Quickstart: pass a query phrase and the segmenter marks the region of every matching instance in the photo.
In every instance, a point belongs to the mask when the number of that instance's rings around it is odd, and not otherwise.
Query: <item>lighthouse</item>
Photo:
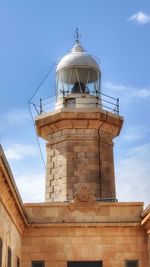
[[[98,64],[94,58],[90,54],[86,53],[78,38],[76,38],[76,42],[71,51],[64,56],[59,62],[56,69],[56,93],[57,99],[56,104],[56,108],[68,107],[75,108],[93,108],[100,107],[101,103],[100,98],[100,90],[101,72]]]
[[[75,43],[70,51],[61,58],[56,67],[56,99],[53,105],[53,110],[49,110],[45,113],[42,105],[44,101],[40,100],[40,113],[35,119],[36,130],[39,136],[46,140],[46,152],[47,156],[45,190],[45,201],[38,203],[23,203],[20,196],[11,171],[1,146],[0,147],[0,220],[1,224],[0,231],[0,267],[6,266],[29,267],[150,267],[150,205],[144,211],[142,202],[121,202],[117,200],[115,182],[113,147],[115,138],[119,135],[124,119],[119,115],[118,100],[113,104],[114,98],[106,95],[101,88],[101,68],[95,58],[86,52],[79,39],[79,35],[77,30]]]
[[[106,110],[102,102],[101,91],[101,72],[100,67],[95,58],[85,51],[84,47],[80,42],[78,32],[76,41],[72,49],[60,59],[57,65],[56,72],[56,96],[55,111],[38,116],[35,121],[38,135],[47,141],[46,147],[47,155],[45,197],[45,201],[50,202],[73,201],[76,195],[83,189],[93,196],[96,201],[107,199],[111,201],[116,201],[115,175],[114,172],[113,141],[115,137],[119,135],[124,119],[113,111]]]

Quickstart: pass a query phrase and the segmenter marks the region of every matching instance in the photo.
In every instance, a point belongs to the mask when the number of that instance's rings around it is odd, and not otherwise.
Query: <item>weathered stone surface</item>
[[[119,133],[123,123],[123,119],[122,117],[103,110],[101,109],[95,109],[91,108],[90,110],[82,109],[74,109],[76,110],[70,109],[72,110],[66,108],[59,110],[43,115],[38,116],[35,121],[38,135],[42,137],[47,140],[48,140],[49,133],[50,134],[56,132],[59,130],[68,129],[88,129],[86,128],[93,129],[100,129],[100,126],[103,131],[104,131],[108,132],[113,135],[113,137],[117,136]]]
[[[47,146],[47,172],[46,181],[47,179],[46,187],[53,187],[53,188],[45,191],[51,193],[46,195],[46,201],[58,201],[71,200],[74,198],[75,194],[80,188],[80,186],[85,185],[90,188],[91,192],[96,198],[105,197],[115,198],[115,191],[113,154],[113,150],[112,135],[96,129],[78,129],[75,131],[69,133],[71,134],[67,136],[68,132],[60,131],[51,135],[51,139]],[[64,194],[63,185],[64,181],[66,185],[66,190]],[[50,194],[56,191],[60,191],[55,199],[56,194]],[[54,190],[54,183],[56,188]],[[51,180],[51,183],[47,182]],[[59,186],[56,187],[57,183]]]
[[[39,116],[36,120],[36,126],[39,135],[48,140],[47,149],[46,195],[45,197],[46,201],[67,201],[73,200],[77,192],[82,186],[86,186],[96,198],[116,198],[114,173],[113,150],[113,139],[120,131],[123,121],[122,117],[120,117],[100,109],[83,110],[77,109],[73,110],[63,109],[62,110],[53,112],[43,116]]]
[[[148,267],[148,261],[146,237],[145,231],[141,225],[141,219],[142,203],[93,203],[93,200],[86,202],[78,200],[79,201],[72,203],[58,203],[30,204],[26,205],[26,209],[33,226],[29,226],[24,233],[22,253],[23,266],[28,267],[31,260],[45,260],[47,266],[67,266],[67,261],[80,261],[85,260],[89,261],[96,260],[102,260],[105,267],[109,266],[113,267],[120,266],[124,266],[124,261],[127,259],[139,259],[139,267]],[[59,219],[63,220],[57,223]],[[43,219],[43,221],[37,221]]]
[[[115,223],[125,223],[123,222],[132,223],[140,223],[141,219],[141,213],[143,209],[143,203],[139,203],[137,202],[133,203],[105,202],[95,202],[93,197],[90,193],[86,187],[86,193],[82,189],[78,191],[77,195],[81,195],[81,200],[79,196],[78,201],[75,200],[72,202],[67,203],[57,202],[30,204],[25,205],[27,213],[28,213],[29,221],[35,223],[45,223],[43,222],[52,223],[60,223],[64,221],[67,223],[80,223],[84,222],[88,223],[92,222],[93,223],[104,223],[108,224]],[[88,199],[86,201],[82,201],[82,193],[86,195]]]
[[[21,260],[21,250],[23,233],[26,226],[27,219],[24,217],[26,216],[24,212],[25,211],[18,194],[15,183],[14,181],[10,170],[1,146],[0,147],[0,237],[2,240],[2,267],[7,266],[7,264],[8,246],[11,250],[12,254],[12,266],[16,266],[16,260],[18,256]]]
[[[15,225],[12,221],[10,216],[6,211],[0,200],[0,238],[1,238],[3,242],[3,246],[2,261],[3,265],[1,266],[7,266],[7,254],[8,246],[10,247],[12,252],[13,252],[12,265],[12,266],[16,266],[16,257],[19,257],[21,260],[21,252],[22,240],[22,236]]]

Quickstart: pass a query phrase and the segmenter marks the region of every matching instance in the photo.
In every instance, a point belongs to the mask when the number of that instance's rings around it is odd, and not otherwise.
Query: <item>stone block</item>
[[[75,146],[74,147],[74,152],[81,152],[81,145],[77,145]]]
[[[73,127],[77,129],[79,128],[84,129],[82,128],[87,128],[88,124],[88,120],[73,120]]]

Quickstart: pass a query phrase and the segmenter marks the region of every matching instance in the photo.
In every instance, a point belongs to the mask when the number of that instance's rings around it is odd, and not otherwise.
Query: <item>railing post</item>
[[[41,115],[43,111],[42,108],[42,99],[40,97],[40,115]]]
[[[119,115],[119,98],[117,98],[117,115]]]

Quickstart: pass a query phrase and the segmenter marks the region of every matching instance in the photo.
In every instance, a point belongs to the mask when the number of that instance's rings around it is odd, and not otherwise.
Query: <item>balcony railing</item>
[[[95,93],[95,95],[97,99],[96,107],[98,107],[110,112],[115,113],[113,114],[119,115],[119,98],[115,98],[105,94],[101,93],[100,92],[97,96]],[[55,110],[56,102],[57,101],[56,96],[51,96],[53,97],[40,98],[39,103],[35,103],[31,102],[30,103],[34,108],[38,116],[39,115],[46,113],[51,112]],[[63,94],[58,95],[57,98],[61,97],[65,99],[68,95],[68,92],[63,92]],[[90,104],[89,101],[87,104],[85,102],[83,103],[80,102],[81,108],[86,108],[86,104],[87,105],[88,105],[88,109]],[[59,105],[57,102],[57,110],[59,107]],[[59,104],[61,105],[60,108],[62,107],[62,104]],[[91,103],[92,106],[94,104],[92,103]],[[94,95],[93,93],[92,95]]]

